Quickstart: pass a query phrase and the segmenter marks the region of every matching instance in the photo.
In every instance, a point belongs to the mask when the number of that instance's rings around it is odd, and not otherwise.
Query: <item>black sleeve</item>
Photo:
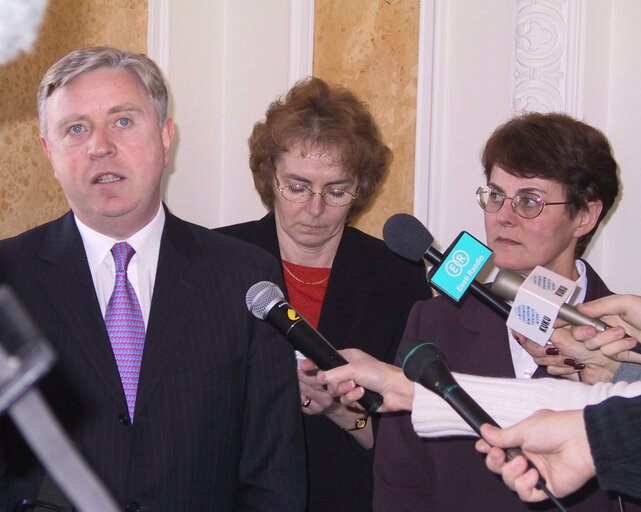
[[[614,397],[596,405],[587,407],[584,412],[584,418],[591,451],[595,465],[598,482],[602,488],[635,497],[641,499],[641,429],[641,397],[631,398]]]

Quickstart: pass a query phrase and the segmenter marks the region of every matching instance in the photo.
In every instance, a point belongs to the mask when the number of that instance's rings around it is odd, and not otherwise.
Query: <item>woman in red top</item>
[[[266,249],[281,261],[288,301],[337,348],[358,347],[384,360],[393,360],[412,303],[430,296],[423,265],[409,262],[393,254],[382,241],[349,226],[349,222],[370,205],[389,169],[391,151],[383,142],[377,126],[367,107],[348,90],[312,78],[298,83],[287,94],[270,104],[264,120],[256,124],[249,140],[251,169],[256,187],[269,213],[260,220],[219,229],[224,233],[249,241]],[[372,469],[373,423],[362,410],[344,406],[317,382],[315,372],[298,371],[306,440],[309,492],[308,511],[367,512],[372,510]]]

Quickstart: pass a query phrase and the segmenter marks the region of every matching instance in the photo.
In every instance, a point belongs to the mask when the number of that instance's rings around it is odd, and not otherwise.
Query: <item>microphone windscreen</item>
[[[421,222],[412,215],[400,213],[392,216],[386,222],[383,228],[383,237],[387,247],[397,254],[412,261],[420,261],[433,242],[433,237]]]
[[[400,361],[405,375],[412,381],[419,381],[424,368],[435,361],[441,359],[441,355],[435,344],[416,338],[406,338],[400,343],[397,356]]]
[[[259,319],[264,320],[275,302],[279,302],[284,300],[284,295],[277,285],[268,281],[260,281],[251,286],[246,293],[246,304],[249,311]]]

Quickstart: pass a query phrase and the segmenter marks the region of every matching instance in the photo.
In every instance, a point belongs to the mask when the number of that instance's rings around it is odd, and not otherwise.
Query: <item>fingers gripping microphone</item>
[[[285,300],[282,292],[278,286],[268,281],[261,281],[250,287],[246,295],[246,303],[250,312],[259,319],[267,321],[282,333],[290,344],[313,362],[322,370],[328,370],[348,363],[327,340],[312,326]],[[380,394],[366,389],[364,396],[357,401],[369,412],[374,413],[383,402],[383,398]]]
[[[445,400],[472,428],[481,438],[480,427],[485,423],[501,428],[458,384],[435,344],[414,338],[405,338],[398,348],[398,355],[407,378],[422,385]],[[540,474],[536,487],[545,493],[561,511],[566,512],[565,508],[546,486],[545,480]],[[511,460],[519,455],[524,455],[520,448],[506,448],[506,460]],[[532,462],[526,458],[528,467],[536,469]]]
[[[435,239],[417,218],[407,214],[396,214],[387,220],[383,229],[383,237],[386,244],[394,253],[413,261],[419,261],[424,257],[434,265],[440,265],[443,261],[443,255],[431,246]],[[510,306],[477,281],[473,280],[468,289],[472,295],[506,320],[509,315]]]

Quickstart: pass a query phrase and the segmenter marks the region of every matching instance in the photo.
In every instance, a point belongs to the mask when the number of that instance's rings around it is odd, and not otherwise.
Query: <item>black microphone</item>
[[[437,250],[431,246],[434,238],[418,219],[408,214],[396,214],[388,219],[383,228],[383,237],[386,244],[394,253],[413,261],[419,261],[424,257],[434,265],[441,265],[444,256]],[[505,319],[509,316],[510,306],[476,280],[473,280],[469,287],[470,293]]]
[[[285,301],[283,293],[277,285],[268,281],[260,281],[249,288],[246,294],[246,303],[249,311],[258,318],[267,321],[282,333],[290,344],[318,366],[322,370],[328,370],[348,363],[329,342],[326,338],[307,322],[289,303]],[[357,402],[372,414],[382,405],[383,398],[380,394],[366,389],[364,396]]]
[[[406,338],[400,344],[397,355],[401,362],[406,377],[411,380],[420,384],[443,398],[472,428],[481,437],[480,428],[482,424],[487,423],[500,428],[487,412],[478,405],[458,384],[436,345],[416,338]],[[540,474],[536,487],[544,492],[555,504],[560,510],[565,511],[564,507],[552,493],[547,489],[545,480]],[[511,460],[519,455],[524,455],[520,448],[506,448],[506,460]],[[530,460],[526,457],[528,468],[536,468]]]
[[[499,426],[457,383],[448,366],[435,344],[426,342],[415,338],[405,338],[400,345],[397,354],[407,378],[422,385],[440,396],[449,403],[454,410],[469,424],[476,433],[480,435],[481,424],[488,423],[495,426]]]

